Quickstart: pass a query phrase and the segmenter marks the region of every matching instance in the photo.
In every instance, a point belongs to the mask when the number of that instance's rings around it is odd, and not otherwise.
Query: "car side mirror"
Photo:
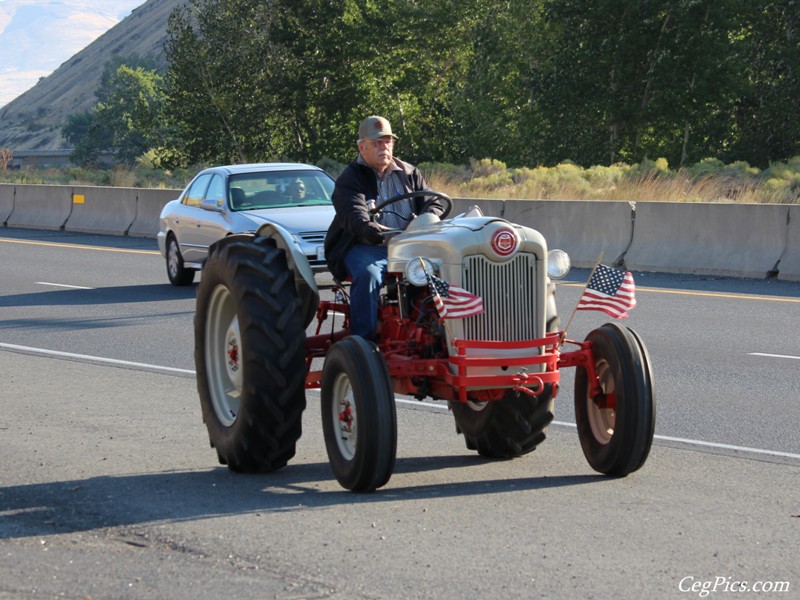
[[[224,209],[223,204],[223,200],[206,199],[201,202],[200,207],[205,210],[222,213]]]

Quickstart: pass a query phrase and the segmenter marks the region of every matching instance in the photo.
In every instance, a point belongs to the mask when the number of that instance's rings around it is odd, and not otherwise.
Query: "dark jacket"
[[[376,199],[378,194],[377,178],[374,170],[367,165],[355,161],[346,167],[336,181],[332,198],[336,213],[327,233],[325,241],[325,252],[328,268],[336,279],[344,280],[347,276],[344,264],[344,257],[351,246],[357,242],[370,245],[378,245],[383,243],[384,239],[379,233],[381,229],[378,224],[370,221],[367,202]],[[408,192],[428,189],[422,173],[414,166],[398,159],[394,158],[395,166],[401,168],[404,191]],[[413,199],[415,215],[430,211],[438,215],[443,213],[444,208],[438,200],[428,201],[421,196]]]

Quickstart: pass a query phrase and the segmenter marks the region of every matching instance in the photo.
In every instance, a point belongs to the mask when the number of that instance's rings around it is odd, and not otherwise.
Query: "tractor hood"
[[[482,255],[490,261],[498,263],[508,261],[521,252],[535,255],[537,260],[546,261],[547,249],[545,238],[536,230],[511,223],[501,218],[482,216],[459,217],[449,220],[439,221],[434,215],[422,215],[411,223],[406,231],[394,237],[389,244],[389,261],[388,268],[390,272],[403,272],[408,261],[420,256],[426,257],[441,265],[461,265],[464,256]]]

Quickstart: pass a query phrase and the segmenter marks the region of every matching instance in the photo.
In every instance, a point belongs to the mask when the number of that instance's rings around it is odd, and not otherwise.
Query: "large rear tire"
[[[292,271],[288,267],[284,251],[277,248],[273,240],[245,235],[227,237],[211,246],[198,290],[195,320],[195,361],[202,412],[212,447],[216,448],[220,463],[240,472],[266,472],[282,468],[295,453],[297,440],[301,437],[301,416],[306,404],[305,393],[305,329]]]
[[[553,407],[552,386],[548,384],[542,393],[534,397],[523,393],[519,393],[509,390],[503,399],[489,402],[470,402],[464,403],[452,401],[448,404],[453,413],[458,431],[463,434],[468,449],[477,450],[480,455],[487,458],[502,459],[512,458],[526,454],[534,450],[546,438],[546,428],[554,417]]]
[[[588,333],[586,340],[591,342],[596,371],[602,394],[594,398],[586,370],[577,368],[575,386],[575,413],[580,442],[585,456],[592,468],[605,475],[622,477],[637,470],[644,464],[651,448],[655,426],[655,397],[651,364],[648,352],[638,335],[628,328],[610,322]]]
[[[335,477],[344,488],[356,492],[371,492],[386,484],[390,478],[395,465],[397,436],[396,409],[391,381],[385,361],[374,344],[358,336],[350,336],[335,344],[326,355],[323,371],[321,390],[321,405],[323,432],[328,456]]]

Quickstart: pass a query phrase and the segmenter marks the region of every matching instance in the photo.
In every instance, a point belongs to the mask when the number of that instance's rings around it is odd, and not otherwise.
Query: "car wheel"
[[[183,260],[177,240],[174,235],[170,235],[167,240],[166,261],[167,274],[170,282],[176,286],[184,286],[189,285],[193,282],[195,275],[195,270],[185,268]]]

